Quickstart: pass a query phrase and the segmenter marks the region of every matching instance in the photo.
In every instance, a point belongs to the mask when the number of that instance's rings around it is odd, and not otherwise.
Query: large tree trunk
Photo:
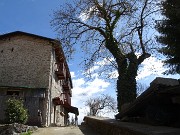
[[[146,57],[145,55],[140,56],[137,60],[137,57],[133,51],[130,53],[126,55],[123,54],[116,43],[112,38],[106,45],[107,49],[111,52],[115,59],[117,63],[118,67],[118,74],[119,74],[117,82],[117,93],[118,109],[119,113],[123,104],[133,102],[136,98],[136,78],[137,74],[138,66]]]
[[[119,113],[123,104],[133,102],[136,98],[137,94],[136,93],[136,79],[138,67],[138,63],[137,58],[134,54],[130,54],[132,55],[127,59],[124,60],[124,62],[118,62],[118,70],[119,76],[117,82],[117,94],[118,108]]]

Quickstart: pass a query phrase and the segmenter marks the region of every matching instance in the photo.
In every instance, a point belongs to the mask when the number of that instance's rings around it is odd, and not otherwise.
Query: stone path
[[[82,126],[74,127],[75,126],[69,127],[51,127],[43,128],[39,128],[37,132],[36,132],[31,135],[101,135],[97,133],[96,133],[90,128],[84,125],[80,125]]]

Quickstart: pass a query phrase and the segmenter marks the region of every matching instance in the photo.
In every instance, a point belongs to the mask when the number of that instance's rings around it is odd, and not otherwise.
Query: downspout
[[[50,71],[50,76],[51,74],[49,88],[47,89],[46,94],[48,98],[46,102],[47,109],[46,110],[46,126],[49,126],[51,123],[51,117],[52,103],[52,96],[51,98],[52,92],[52,81],[53,77],[52,79],[53,69],[53,62],[54,58],[53,54],[54,56],[53,43],[51,43],[52,45],[51,44],[52,47],[51,56]]]
[[[50,123],[51,125],[52,116],[52,112],[51,114],[52,109],[54,109],[52,106],[52,85],[53,75],[54,71],[53,73],[54,69],[54,65],[53,67],[54,63],[54,55],[55,57],[53,46],[52,47],[52,56],[51,69],[51,74],[50,87],[50,96],[49,94],[50,98],[49,96],[50,102],[49,101],[50,105]],[[55,116],[54,115],[54,117],[55,117]]]

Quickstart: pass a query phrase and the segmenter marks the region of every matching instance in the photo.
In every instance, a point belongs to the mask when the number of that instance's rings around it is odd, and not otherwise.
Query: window
[[[15,91],[10,90],[12,91],[7,91],[7,95],[12,95],[19,96],[20,91],[14,90]]]

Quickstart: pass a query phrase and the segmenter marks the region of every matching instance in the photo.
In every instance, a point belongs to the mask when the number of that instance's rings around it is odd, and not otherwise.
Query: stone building
[[[122,107],[121,112],[120,112],[116,115],[116,119],[120,119],[125,121],[134,122],[144,123],[159,126],[163,126],[180,127],[180,79],[166,78],[158,77],[151,82],[149,87],[139,96],[138,96],[134,102],[126,104]]]
[[[5,121],[4,109],[7,107],[5,103],[8,98],[14,97],[18,98],[23,99],[25,106],[28,110],[29,117],[28,122],[29,125],[39,125],[48,126],[52,125],[65,126],[69,111],[78,115],[78,108],[71,106],[72,88],[72,84],[70,72],[62,49],[59,41],[53,39],[40,36],[24,32],[16,31],[17,32],[8,33],[0,36],[0,117],[0,123],[6,122]]]

